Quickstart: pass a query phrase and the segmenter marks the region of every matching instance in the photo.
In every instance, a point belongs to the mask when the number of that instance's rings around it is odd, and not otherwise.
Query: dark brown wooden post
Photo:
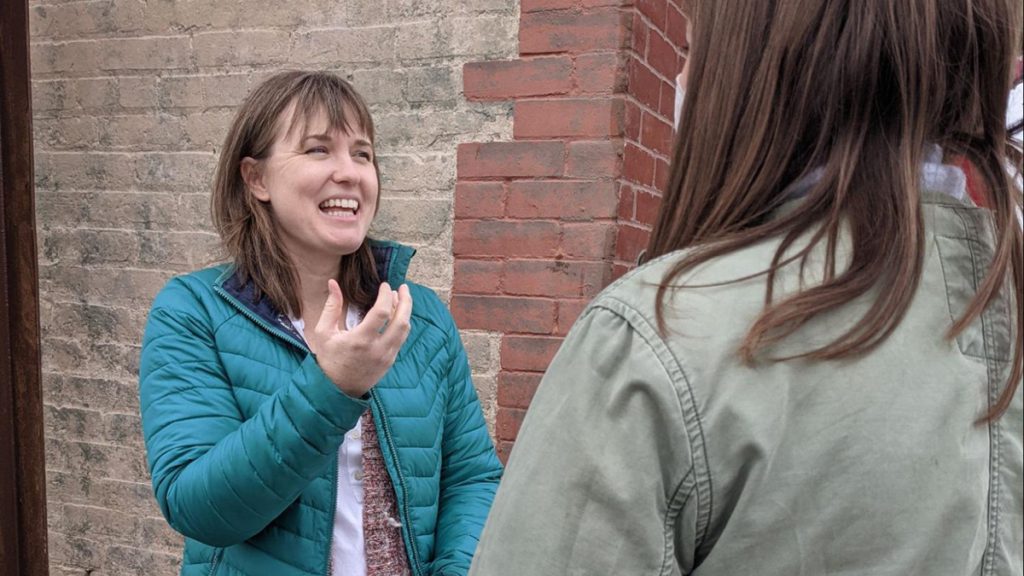
[[[34,208],[31,106],[27,0],[3,0],[0,4],[0,227],[0,391],[0,572],[7,576],[44,576],[48,574],[47,547],[47,518],[45,506],[45,475],[37,260]]]

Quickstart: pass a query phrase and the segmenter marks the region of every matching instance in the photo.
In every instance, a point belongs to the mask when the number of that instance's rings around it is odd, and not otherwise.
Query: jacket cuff
[[[369,394],[364,398],[354,398],[341,391],[326,375],[319,366],[314,355],[310,352],[304,360],[300,368],[304,378],[303,393],[312,407],[324,418],[336,426],[347,431],[353,428],[357,424],[359,417],[369,408]]]

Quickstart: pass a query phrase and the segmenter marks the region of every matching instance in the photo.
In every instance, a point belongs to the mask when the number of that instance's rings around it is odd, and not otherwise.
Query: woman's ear
[[[252,194],[256,199],[262,202],[270,202],[270,195],[264,181],[259,161],[250,157],[244,157],[240,163],[240,172],[248,192]]]

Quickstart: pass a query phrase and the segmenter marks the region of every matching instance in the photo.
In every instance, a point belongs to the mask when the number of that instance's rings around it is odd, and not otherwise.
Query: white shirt
[[[361,417],[353,429],[346,434],[338,452],[337,491],[331,550],[331,576],[366,576],[366,562],[363,527],[363,470],[361,433],[363,418]],[[351,330],[362,320],[362,312],[350,304],[346,317],[346,329]],[[300,335],[304,335],[304,321],[300,318],[291,318],[291,322]]]

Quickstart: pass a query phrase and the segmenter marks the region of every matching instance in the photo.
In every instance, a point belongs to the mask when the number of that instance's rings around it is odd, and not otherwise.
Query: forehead
[[[357,109],[349,103],[340,103],[333,106],[318,102],[303,107],[297,100],[293,100],[280,114],[277,124],[277,140],[301,139],[314,134],[327,134],[339,132],[347,136],[359,136],[370,139],[370,134],[363,122]]]

